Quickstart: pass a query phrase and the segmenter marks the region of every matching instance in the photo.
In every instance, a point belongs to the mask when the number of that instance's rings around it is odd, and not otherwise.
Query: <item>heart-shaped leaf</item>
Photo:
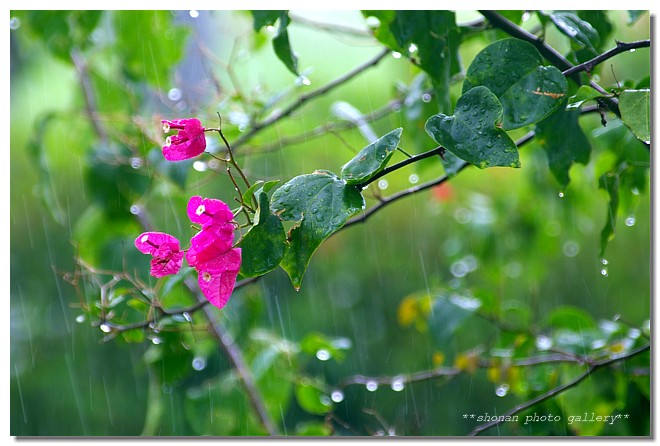
[[[433,115],[426,123],[426,131],[435,141],[460,158],[473,164],[480,168],[499,166],[520,167],[519,157],[516,145],[506,132],[497,126],[502,116],[502,107],[498,99],[488,88],[480,86],[472,89],[459,98],[453,116],[447,116],[443,114]]]
[[[242,249],[242,260],[240,272],[244,277],[254,277],[262,275],[276,268],[283,258],[286,247],[286,236],[281,220],[270,212],[268,195],[264,192],[260,192],[258,197],[259,205],[254,224],[242,239],[239,245]]]
[[[497,96],[503,108],[502,129],[511,130],[539,122],[549,115],[562,105],[568,88],[566,79],[560,70],[551,66],[543,66],[543,60],[540,54],[532,44],[515,38],[508,38],[496,42],[486,47],[477,55],[467,71],[463,87],[463,94],[477,86],[484,86]]]
[[[384,168],[387,164],[392,156],[398,145],[402,134],[402,128],[397,128],[378,139],[364,148],[352,159],[342,167],[341,174],[341,178],[345,180],[347,184],[354,185],[364,183]]]
[[[622,121],[630,128],[638,139],[646,142],[650,141],[650,90],[624,90],[619,97],[619,104],[621,112]]]
[[[324,240],[343,226],[349,218],[362,210],[365,206],[364,198],[356,187],[349,185],[330,171],[315,171],[314,173],[295,177],[274,192],[271,201],[271,211],[282,220],[300,222],[300,225],[292,229],[289,234],[289,246],[280,265],[288,273],[295,288],[300,289],[302,278],[313,253]]]

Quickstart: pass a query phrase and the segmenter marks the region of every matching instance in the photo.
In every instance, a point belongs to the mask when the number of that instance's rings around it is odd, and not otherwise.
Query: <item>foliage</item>
[[[88,350],[120,348],[132,355],[135,379],[146,385],[129,429],[88,423],[76,382],[72,391],[82,427],[56,427],[31,421],[34,408],[13,397],[13,434],[22,435],[394,435],[650,435],[648,269],[627,263],[629,245],[640,259],[648,259],[648,211],[650,123],[649,57],[638,59],[630,79],[610,80],[604,63],[645,51],[651,41],[622,42],[633,25],[644,40],[650,36],[640,11],[516,11],[475,13],[467,22],[451,11],[362,11],[355,18],[361,27],[315,22],[293,11],[227,12],[237,30],[233,47],[201,42],[189,16],[162,11],[13,11],[12,44],[20,48],[21,71],[45,60],[57,60],[74,79],[72,99],[48,107],[29,124],[30,167],[38,176],[34,192],[57,225],[68,225],[75,248],[73,272],[61,273],[60,255],[50,257],[58,276],[73,285],[60,292],[63,316],[84,323],[83,339],[107,341]],[[227,282],[207,284],[199,267],[199,286],[188,268],[178,273],[184,253],[217,247],[217,221],[201,206],[188,207],[192,228],[182,210],[194,194],[226,202],[222,250],[241,253],[238,282]],[[326,79],[332,57],[323,55],[320,74],[305,69],[322,49],[322,31],[349,35],[378,49],[333,79]],[[375,109],[351,80],[369,76],[384,104]],[[233,295],[226,306],[210,307],[205,296],[210,285]],[[581,422],[574,415],[591,414],[616,418],[616,423]],[[15,384],[20,392],[28,375],[17,358]],[[559,420],[531,421],[539,413],[558,413]],[[181,132],[167,138],[158,131],[163,123]],[[208,12],[204,24],[210,31],[221,25]],[[66,368],[73,383],[73,355],[65,355]],[[12,280],[12,306],[23,288]],[[131,403],[131,390],[124,386],[117,396]],[[178,246],[191,236],[201,248]],[[141,232],[160,237],[149,247]],[[270,81],[254,80],[255,65]],[[11,266],[14,280],[27,266]],[[12,195],[12,207],[29,199]],[[634,228],[638,246],[623,229]],[[90,401],[96,390],[90,368]],[[65,309],[76,292],[75,310]],[[483,417],[494,410],[505,418]],[[273,48],[260,48],[269,37]]]

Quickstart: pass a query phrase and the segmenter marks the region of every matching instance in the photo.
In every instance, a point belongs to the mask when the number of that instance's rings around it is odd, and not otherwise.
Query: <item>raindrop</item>
[[[175,102],[179,101],[182,97],[182,93],[180,89],[176,88],[171,88],[173,89],[170,89],[167,96],[171,101]]]
[[[365,21],[368,27],[373,28],[377,28],[379,27],[381,22],[380,21],[377,17],[373,16],[368,16]]]
[[[321,395],[319,399],[321,403],[325,406],[331,406],[332,403],[331,402],[330,398],[326,395]]]
[[[600,272],[603,277],[608,277],[608,272],[607,268],[605,268],[601,269],[601,272]]]
[[[635,225],[636,221],[635,217],[633,216],[629,216],[625,221],[626,226],[630,227]]]
[[[404,377],[398,376],[394,378],[393,379],[391,385],[392,390],[398,392],[402,391],[404,389],[405,385],[405,381]]]
[[[600,82],[601,79],[599,75],[598,74],[594,74],[592,77],[592,80],[595,82]]]
[[[193,169],[199,172],[203,172],[207,170],[208,169],[208,165],[206,162],[197,160],[198,161],[194,161],[193,165]]]
[[[199,16],[199,12],[196,10],[190,10],[189,13],[190,17],[193,18],[197,18]]]
[[[522,21],[526,21],[530,19],[531,18],[531,14],[527,11],[525,12],[524,12],[521,18]]]
[[[467,267],[468,272],[472,272],[476,270],[478,266],[478,262],[477,258],[473,255],[467,255],[462,259],[465,264]]]
[[[417,51],[418,47],[413,43],[411,44],[410,44],[408,49],[409,53],[413,53]]]
[[[565,196],[563,192],[559,192],[558,196],[560,197],[558,198],[564,198],[564,196]]]
[[[182,315],[185,320],[189,322],[192,322],[192,318],[190,314],[187,312],[183,312]]]
[[[472,217],[472,214],[470,210],[465,208],[458,208],[454,213],[454,217],[459,224],[465,224],[471,221]]]
[[[200,371],[204,369],[206,367],[207,361],[206,363],[206,358],[199,356],[200,357],[195,357],[192,362],[192,366],[194,370]]]
[[[101,331],[105,333],[109,333],[111,331],[111,327],[106,324],[101,324],[100,327]]]
[[[416,174],[411,174],[409,177],[409,181],[411,184],[415,184],[418,183],[419,179],[418,175]]]
[[[143,162],[142,158],[136,157],[132,157],[130,160],[130,164],[132,168],[137,169],[138,169],[143,166]]]
[[[458,262],[455,262],[451,265],[450,270],[451,274],[455,277],[464,277],[468,272],[468,267],[465,262],[461,261],[456,261]]]
[[[141,210],[140,206],[136,205],[132,205],[130,208],[130,213],[134,215],[138,215],[139,214]]]
[[[273,33],[271,32],[275,32],[275,27],[272,25],[268,25],[266,28],[267,31]]]
[[[380,181],[379,179],[378,185],[379,189],[383,190],[387,189],[389,184],[387,180],[383,179],[381,179]]]
[[[421,98],[423,102],[427,103],[431,101],[431,95],[427,93],[424,93]]]
[[[394,51],[391,53],[393,58],[398,59],[400,59],[402,57],[401,53]]]
[[[608,265],[608,260],[604,258],[602,258],[601,261],[602,265]]]
[[[543,351],[547,350],[551,348],[553,344],[552,340],[548,337],[542,335],[537,337],[535,342],[536,346],[539,351]]]
[[[639,329],[635,328],[631,328],[628,333],[628,337],[632,339],[636,339],[640,337],[641,333],[641,332]]]
[[[600,349],[606,346],[607,345],[606,341],[601,339],[598,339],[591,342],[591,348],[595,350]]]
[[[352,347],[352,342],[349,338],[341,337],[343,338],[338,338],[333,340],[332,342],[332,346],[338,349],[348,349]]]
[[[371,392],[373,392],[377,390],[378,388],[378,384],[376,381],[370,380],[366,383],[366,389]]]
[[[75,320],[78,323],[82,323],[86,320],[86,316],[84,315],[78,315]]]
[[[575,257],[579,252],[580,248],[578,244],[574,241],[570,240],[565,243],[562,248],[563,252],[566,257]]]
[[[631,53],[635,52],[636,50],[637,49],[633,48],[629,50]]]
[[[326,361],[330,359],[332,357],[331,356],[330,352],[324,349],[321,349],[316,352],[316,357],[321,361]]]
[[[299,85],[303,85],[307,86],[311,85],[311,81],[305,76],[304,75],[300,75],[296,80],[296,84]]]
[[[17,17],[12,17],[10,20],[10,28],[11,30],[15,30],[19,28],[21,24],[21,22],[19,18]]]
[[[508,392],[509,388],[510,387],[506,384],[502,384],[497,388],[495,392],[497,396],[502,397],[506,396]]]
[[[154,345],[158,345],[162,343],[163,342],[162,339],[161,339],[157,337],[153,337],[151,340],[151,341]]]
[[[331,394],[331,400],[336,403],[343,401],[344,397],[344,395],[342,391],[340,390],[334,390]]]
[[[639,189],[635,187],[636,188],[632,188],[631,191],[634,195],[639,195]]]

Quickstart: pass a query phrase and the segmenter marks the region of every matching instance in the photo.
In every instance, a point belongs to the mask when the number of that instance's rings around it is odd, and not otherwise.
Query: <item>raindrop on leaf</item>
[[[378,183],[378,185],[379,189],[383,190],[387,189],[389,184],[387,180],[383,179],[381,179]]]
[[[105,333],[109,333],[111,331],[111,327],[106,324],[101,324],[99,328],[101,329],[101,331]]]
[[[82,323],[86,320],[86,316],[84,315],[78,315],[75,320],[78,323]]]
[[[625,221],[626,226],[630,227],[635,225],[636,221],[636,218],[633,216],[629,216]]]
[[[371,380],[366,383],[366,389],[371,392],[373,392],[377,390],[378,388],[378,383],[375,381]]]

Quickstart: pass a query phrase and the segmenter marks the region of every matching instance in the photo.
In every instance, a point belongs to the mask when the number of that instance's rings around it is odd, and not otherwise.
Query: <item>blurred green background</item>
[[[229,365],[219,350],[208,342],[194,354],[170,352],[154,367],[152,342],[102,341],[103,333],[79,307],[79,296],[63,275],[76,269],[76,254],[101,269],[136,271],[149,284],[148,259],[135,251],[131,241],[142,231],[127,208],[136,204],[148,209],[158,230],[181,236],[189,229],[184,207],[188,196],[198,194],[232,200],[232,186],[223,174],[210,175],[208,164],[187,163],[184,189],[175,184],[183,173],[167,172],[148,153],[159,150],[160,118],[198,116],[206,126],[215,127],[219,111],[229,140],[236,140],[253,113],[284,92],[289,100],[323,85],[376,55],[382,48],[371,36],[330,31],[306,24],[304,19],[367,30],[359,11],[295,11],[288,33],[309,86],[286,70],[270,48],[271,30],[254,35],[250,13],[235,11],[188,13],[102,12],[91,33],[85,29],[89,13],[12,12],[11,51],[11,188],[10,192],[11,330],[11,436],[217,435],[256,434],[245,414],[244,394],[204,399],[205,386],[215,386]],[[296,356],[296,371],[322,379],[331,388],[347,375],[391,376],[451,365],[465,351],[496,346],[503,333],[485,319],[473,318],[447,339],[434,335],[434,328],[402,324],[400,307],[405,298],[449,291],[496,300],[509,309],[514,321],[550,335],[553,328],[548,315],[569,305],[594,326],[619,314],[631,327],[642,327],[650,317],[650,221],[648,189],[632,195],[618,217],[615,237],[607,249],[605,267],[599,256],[600,231],[605,222],[608,195],[598,188],[598,177],[611,162],[611,147],[627,147],[635,154],[641,146],[615,118],[604,129],[596,113],[580,120],[593,146],[590,164],[571,169],[571,183],[563,193],[547,168],[545,152],[533,142],[521,149],[522,169],[467,169],[442,187],[412,195],[376,213],[367,223],[347,228],[324,243],[314,255],[300,292],[295,291],[280,269],[237,291],[221,316],[250,359],[262,345],[281,338],[297,343],[312,331],[351,341],[343,361]],[[286,179],[318,169],[336,171],[368,142],[357,129],[324,135],[261,154],[260,149],[337,119],[332,106],[342,100],[365,114],[385,105],[420,74],[406,59],[389,56],[377,66],[309,104],[236,150],[239,161],[251,179]],[[476,424],[462,418],[462,413],[502,413],[528,398],[524,388],[500,398],[485,369],[446,382],[439,379],[410,384],[400,393],[384,387],[372,393],[363,386],[348,386],[334,408],[334,431],[339,434],[464,435]],[[602,428],[599,435],[649,435],[649,395],[632,379],[601,371],[590,381],[541,408],[582,412],[598,407],[636,414],[633,420]],[[376,136],[404,126],[401,147],[415,154],[436,146],[420,126],[432,112],[432,103],[421,103],[421,118],[404,105],[371,124]],[[99,119],[115,148],[126,146],[134,166],[118,173],[97,162],[104,149],[88,120],[80,73],[89,69]],[[650,71],[649,52],[645,49],[617,56],[593,71],[603,86],[643,79]],[[441,175],[442,168],[436,159],[401,169],[378,185],[385,196]],[[325,415],[310,413],[299,400],[286,401],[276,421],[289,436],[326,423]],[[625,12],[608,12],[613,31],[603,48],[614,47],[614,38],[625,42],[649,37],[649,14],[629,26]],[[504,435],[580,434],[565,425],[505,426],[497,432]],[[492,30],[465,42],[460,48],[464,66],[494,37]],[[86,61],[75,67],[68,52],[56,55],[73,41]],[[568,52],[564,37],[549,29],[547,41]],[[234,429],[208,426],[209,413],[221,418]],[[458,12],[459,22],[479,18],[477,13]],[[292,361],[276,363],[283,376]],[[451,87],[455,102],[461,83]],[[50,121],[40,128],[39,121],[50,114]],[[149,52],[139,52],[146,40]],[[203,367],[192,363],[202,357]]]

